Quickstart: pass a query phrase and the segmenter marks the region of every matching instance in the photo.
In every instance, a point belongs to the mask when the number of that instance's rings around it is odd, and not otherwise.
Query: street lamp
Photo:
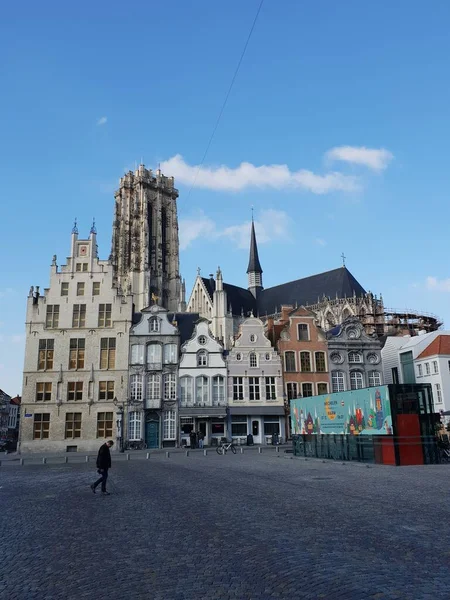
[[[115,397],[113,403],[119,409],[116,411],[117,421],[116,419],[117,433],[117,437],[119,440],[119,450],[122,454],[124,452],[123,441],[123,422],[124,408],[124,404],[119,402]]]

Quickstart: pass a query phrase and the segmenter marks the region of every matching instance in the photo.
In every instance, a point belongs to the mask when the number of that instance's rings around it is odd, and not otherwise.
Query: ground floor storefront
[[[179,443],[181,447],[188,447],[217,446],[221,438],[228,438],[228,428],[226,407],[211,407],[207,409],[195,407],[181,407],[180,412],[179,437]]]
[[[273,434],[277,436],[280,443],[284,442],[285,422],[285,416],[284,407],[251,406],[243,407],[230,407],[229,411],[230,413],[229,423],[230,437],[238,444],[247,444],[247,436],[251,435],[254,444],[271,444]]]

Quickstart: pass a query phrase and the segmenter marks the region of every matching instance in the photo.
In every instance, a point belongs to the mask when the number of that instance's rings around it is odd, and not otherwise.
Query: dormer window
[[[249,356],[249,362],[250,368],[257,368],[258,364],[257,360],[257,356],[256,353],[252,352]]]
[[[152,317],[149,322],[149,331],[152,332],[159,332],[159,321],[157,317]]]
[[[202,367],[206,367],[208,364],[208,356],[206,350],[202,350],[197,353],[197,366]]]
[[[257,338],[255,334],[250,334],[249,339],[251,343],[255,343]]]
[[[351,363],[362,363],[362,355],[358,352],[353,351],[348,353],[348,362]]]
[[[205,345],[207,343],[207,339],[205,335],[200,335],[197,340],[200,345]]]

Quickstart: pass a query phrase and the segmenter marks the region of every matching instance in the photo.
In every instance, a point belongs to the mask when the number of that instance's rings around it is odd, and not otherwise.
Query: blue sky
[[[21,393],[26,298],[30,285],[47,286],[52,255],[57,253],[60,265],[68,254],[72,222],[78,216],[80,235],[87,235],[95,215],[102,259],[110,253],[113,194],[120,176],[143,158],[147,167],[163,166],[166,175],[174,175],[180,192],[181,269],[189,291],[199,265],[206,276],[221,266],[226,281],[245,286],[248,255],[248,228],[253,204],[265,287],[340,266],[343,250],[350,270],[366,289],[383,294],[386,306],[415,308],[439,314],[448,323],[450,316],[449,207],[450,172],[448,164],[450,81],[448,74],[450,3],[436,0],[430,6],[414,0],[381,1],[370,5],[355,0],[306,2],[265,0],[231,95],[195,187],[190,190],[260,0],[135,2],[129,5],[111,2],[23,2],[19,9],[10,3],[3,7],[0,25],[0,110],[2,184],[1,223],[2,248],[0,299],[0,387],[10,394]]]

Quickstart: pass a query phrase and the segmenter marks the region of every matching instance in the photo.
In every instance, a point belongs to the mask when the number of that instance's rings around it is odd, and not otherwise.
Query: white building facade
[[[227,358],[228,372],[228,385],[229,427],[231,438],[239,444],[246,443],[248,434],[252,434],[254,444],[271,443],[272,434],[276,434],[281,438],[285,431],[285,417],[281,358],[265,334],[263,321],[254,317],[249,317],[241,324],[239,334]]]
[[[217,444],[222,437],[227,437],[227,368],[224,356],[224,348],[213,336],[210,329],[210,321],[204,318],[197,320],[192,337],[182,345],[179,372],[179,392],[180,442],[181,446],[190,446],[190,439],[189,435],[191,431],[202,432],[205,445]]]
[[[50,284],[41,296],[38,287],[30,289],[27,304],[25,361],[23,379],[22,408],[19,450],[23,452],[92,451],[107,439],[121,438],[121,422],[117,410],[117,402],[126,399],[128,375],[128,337],[132,319],[132,296],[118,291],[113,285],[112,263],[98,258],[95,226],[93,224],[88,239],[79,239],[76,224],[72,231],[70,255],[65,265],[58,267],[56,256],[53,257],[50,274]]]

